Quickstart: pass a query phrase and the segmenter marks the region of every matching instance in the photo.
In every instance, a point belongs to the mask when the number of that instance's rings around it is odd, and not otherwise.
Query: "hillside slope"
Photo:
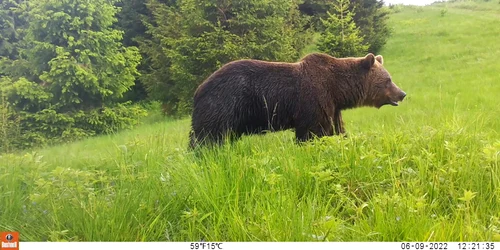
[[[188,120],[145,125],[138,129],[27,153],[0,155],[0,230],[19,230],[24,241],[64,240],[81,241],[405,241],[479,241],[500,240],[500,118],[500,108],[498,103],[500,71],[499,13],[483,4],[474,4],[404,8],[390,17],[393,35],[382,52],[386,66],[396,82],[409,95],[399,107],[365,108],[347,111],[344,115],[349,138],[330,137],[300,146],[293,143],[293,133],[287,132],[245,137],[236,143],[212,150],[204,150],[196,154],[187,150]]]

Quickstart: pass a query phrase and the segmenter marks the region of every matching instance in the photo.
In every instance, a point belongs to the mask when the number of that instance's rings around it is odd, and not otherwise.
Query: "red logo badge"
[[[0,250],[19,250],[19,233],[17,232],[0,232]]]

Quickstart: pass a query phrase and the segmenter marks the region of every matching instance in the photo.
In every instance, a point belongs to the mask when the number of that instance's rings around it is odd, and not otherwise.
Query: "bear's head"
[[[383,65],[383,57],[380,55],[375,56],[370,53],[361,59],[361,64],[364,69],[368,71],[365,80],[365,96],[363,104],[365,106],[371,106],[379,108],[387,104],[394,106],[398,106],[398,102],[402,101],[407,94],[399,88],[392,80],[390,75]]]

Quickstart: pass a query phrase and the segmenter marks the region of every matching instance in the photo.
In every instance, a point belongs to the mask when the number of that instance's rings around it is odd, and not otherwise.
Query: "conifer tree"
[[[4,7],[0,13],[2,27],[12,28],[0,31],[1,37],[12,38],[8,42],[14,41],[18,38],[16,50],[11,50],[8,45],[0,49],[3,58],[0,70],[0,106],[1,111],[0,128],[6,128],[16,119],[18,135],[0,142],[0,144],[15,142],[12,147],[21,148],[71,140],[102,133],[108,133],[137,124],[137,118],[144,115],[144,110],[121,102],[124,93],[133,86],[140,57],[137,48],[122,46],[122,32],[112,27],[118,10],[114,5],[116,0],[45,0],[27,1],[20,5],[21,0],[9,0],[9,10],[15,12],[7,12]],[[10,17],[24,9],[22,17],[26,25],[21,29],[14,28],[19,22]],[[15,36],[21,30],[22,36]],[[0,130],[7,131],[13,130],[9,128]]]
[[[30,43],[26,51],[26,58],[30,62],[32,71],[39,77],[35,81],[44,85],[54,96],[53,104],[56,109],[63,111],[86,109],[91,109],[115,102],[119,98],[133,85],[135,77],[138,73],[136,68],[140,60],[140,56],[136,47],[123,47],[122,42],[123,32],[112,27],[118,10],[113,4],[114,1],[104,0],[81,1],[77,0],[60,1],[56,0],[38,0],[30,2],[29,23],[26,36],[26,40]]]
[[[363,38],[360,34],[360,31],[354,22],[353,18],[353,14],[349,9],[349,0],[338,0],[333,4],[332,12],[328,11],[326,19],[321,19],[325,29],[322,33],[318,43],[319,50],[335,57],[348,57],[361,56],[367,52],[368,46],[363,43]]]

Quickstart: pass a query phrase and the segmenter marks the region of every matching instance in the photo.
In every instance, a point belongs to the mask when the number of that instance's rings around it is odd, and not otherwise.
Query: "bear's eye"
[[[387,82],[386,80],[385,86],[388,88],[391,86],[392,82],[393,81],[389,80]]]

